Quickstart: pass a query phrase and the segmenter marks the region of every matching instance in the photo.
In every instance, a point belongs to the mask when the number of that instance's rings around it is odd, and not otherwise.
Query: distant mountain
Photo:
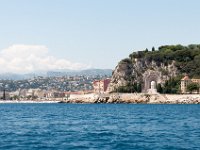
[[[37,76],[37,74],[32,74],[34,73],[30,74],[21,74],[7,73],[2,73],[4,74],[0,74],[0,79],[5,80],[20,80],[32,78],[35,76]]]
[[[23,76],[18,74],[8,73],[2,73],[4,74],[0,74],[0,79],[8,80],[11,79],[19,80],[23,78]]]
[[[105,76],[103,75],[111,76],[112,74],[112,70],[110,69],[88,69],[86,70],[76,71],[72,70],[60,71],[62,70],[58,71],[51,71],[47,72],[47,76],[51,76],[49,77],[54,76],[74,76],[78,75],[79,77],[79,75],[92,76],[98,76],[96,75]]]
[[[73,70],[57,70],[45,72],[40,72],[25,74],[6,73],[0,74],[0,79],[5,80],[20,80],[27,79],[39,76],[48,77],[53,77],[70,76],[78,76],[82,75],[89,76],[96,76],[98,75],[103,76],[108,75],[106,76],[111,76],[112,74],[112,70],[110,69],[89,69],[85,70],[81,70],[79,71]]]

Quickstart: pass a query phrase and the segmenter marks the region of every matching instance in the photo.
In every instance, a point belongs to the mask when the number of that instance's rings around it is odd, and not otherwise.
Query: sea
[[[200,150],[200,105],[177,105],[129,104],[0,104],[0,149],[7,150],[11,149],[16,150],[47,150],[71,150],[69,149],[78,150],[112,150],[131,150],[129,149],[138,150]]]

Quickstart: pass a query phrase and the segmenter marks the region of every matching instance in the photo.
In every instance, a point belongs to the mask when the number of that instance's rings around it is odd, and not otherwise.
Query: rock
[[[164,84],[166,80],[170,79],[169,78],[177,76],[178,72],[179,73],[177,68],[176,68],[174,60],[171,64],[167,64],[162,63],[159,65],[158,65],[153,61],[150,62],[146,60],[143,58],[140,59],[132,60],[130,58],[129,62],[126,58],[126,62],[125,60],[123,60],[118,64],[113,72],[113,73],[110,84],[108,88],[108,92],[112,92],[117,90],[119,86],[124,86],[132,84],[134,82],[138,83],[142,83],[143,91],[146,92],[149,88],[150,81],[154,81],[157,83],[159,83]]]

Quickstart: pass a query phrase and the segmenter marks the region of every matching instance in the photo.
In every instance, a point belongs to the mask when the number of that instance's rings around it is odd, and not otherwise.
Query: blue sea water
[[[196,150],[200,149],[200,105],[145,105],[123,104],[0,104],[0,149],[32,150],[35,149],[84,149],[105,149],[123,150],[127,149],[146,150],[153,150],[157,149],[162,150]]]

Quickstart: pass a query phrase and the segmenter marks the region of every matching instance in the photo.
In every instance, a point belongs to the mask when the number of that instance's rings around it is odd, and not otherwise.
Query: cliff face
[[[129,62],[123,61],[125,62],[121,62],[118,64],[113,72],[110,84],[109,85],[108,90],[109,92],[116,91],[119,86],[126,86],[130,81],[130,77],[132,76],[133,70],[133,64]]]
[[[133,83],[137,83],[141,84],[142,88],[142,92],[147,92],[147,91],[150,87],[151,81],[155,81],[157,85],[158,83],[163,84],[172,77],[176,77],[177,76],[179,72],[175,65],[175,61],[173,61],[169,64],[160,63],[158,64],[154,61],[149,61],[143,58],[131,59],[126,59],[122,60],[116,67],[113,73],[110,84],[108,90],[108,92],[112,92],[117,91],[118,88],[121,87],[129,85],[133,85]]]

